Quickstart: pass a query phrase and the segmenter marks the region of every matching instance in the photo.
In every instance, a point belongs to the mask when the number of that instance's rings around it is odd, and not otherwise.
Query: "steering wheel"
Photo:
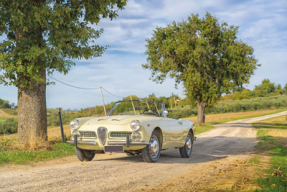
[[[142,114],[150,110],[154,113],[158,115],[159,115],[158,112],[153,109],[146,109],[140,114]]]

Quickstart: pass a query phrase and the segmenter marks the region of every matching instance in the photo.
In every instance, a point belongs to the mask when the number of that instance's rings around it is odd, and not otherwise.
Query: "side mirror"
[[[168,111],[163,111],[163,115],[165,119],[166,117],[167,119]]]

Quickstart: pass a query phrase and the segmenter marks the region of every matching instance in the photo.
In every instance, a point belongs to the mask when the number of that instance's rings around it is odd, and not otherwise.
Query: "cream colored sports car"
[[[124,152],[130,155],[142,154],[143,160],[147,162],[155,162],[158,160],[161,151],[170,148],[179,148],[179,150],[181,157],[186,158],[190,157],[191,155],[193,144],[196,139],[195,134],[196,129],[195,128],[194,123],[188,120],[172,118],[167,117],[168,113],[165,109],[164,103],[156,101],[138,100],[131,101],[120,101],[115,103],[108,116],[102,117],[93,117],[77,118],[71,121],[70,125],[71,129],[72,140],[66,142],[74,144],[77,157],[81,161],[85,160],[90,161],[93,159],[96,153],[115,152]]]

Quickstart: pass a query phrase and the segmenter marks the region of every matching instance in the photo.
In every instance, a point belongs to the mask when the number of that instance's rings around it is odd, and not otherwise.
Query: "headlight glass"
[[[141,134],[138,132],[134,132],[132,136],[132,140],[135,141],[139,141],[141,138]]]
[[[131,129],[134,131],[138,131],[140,129],[141,125],[140,121],[138,120],[133,120],[130,125]]]
[[[77,119],[73,119],[70,123],[70,128],[73,130],[75,130],[79,128],[79,121]]]

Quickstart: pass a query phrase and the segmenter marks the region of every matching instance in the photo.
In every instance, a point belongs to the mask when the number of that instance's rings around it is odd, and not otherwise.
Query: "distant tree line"
[[[17,108],[17,105],[16,107],[14,103],[10,104],[9,105],[9,101],[0,99],[0,108],[4,109],[9,108]]]
[[[275,96],[271,97],[259,97],[250,99],[234,100],[228,100],[224,102],[220,102],[211,108],[207,108],[206,113],[218,114],[219,113],[237,112],[254,111],[264,109],[277,109],[285,107],[286,109],[287,105],[287,96]],[[191,116],[195,116],[199,113],[196,107],[188,106],[186,106],[181,108],[180,107],[172,110],[169,110],[169,112],[168,116],[172,118],[183,118]]]
[[[280,84],[271,83],[269,79],[264,79],[260,85],[256,85],[254,89],[252,90],[250,90],[246,88],[239,88],[235,90],[230,94],[225,95],[223,98],[225,100],[238,100],[254,98],[259,97],[266,97],[280,95],[286,95],[287,93],[287,82],[283,88],[282,87]]]

